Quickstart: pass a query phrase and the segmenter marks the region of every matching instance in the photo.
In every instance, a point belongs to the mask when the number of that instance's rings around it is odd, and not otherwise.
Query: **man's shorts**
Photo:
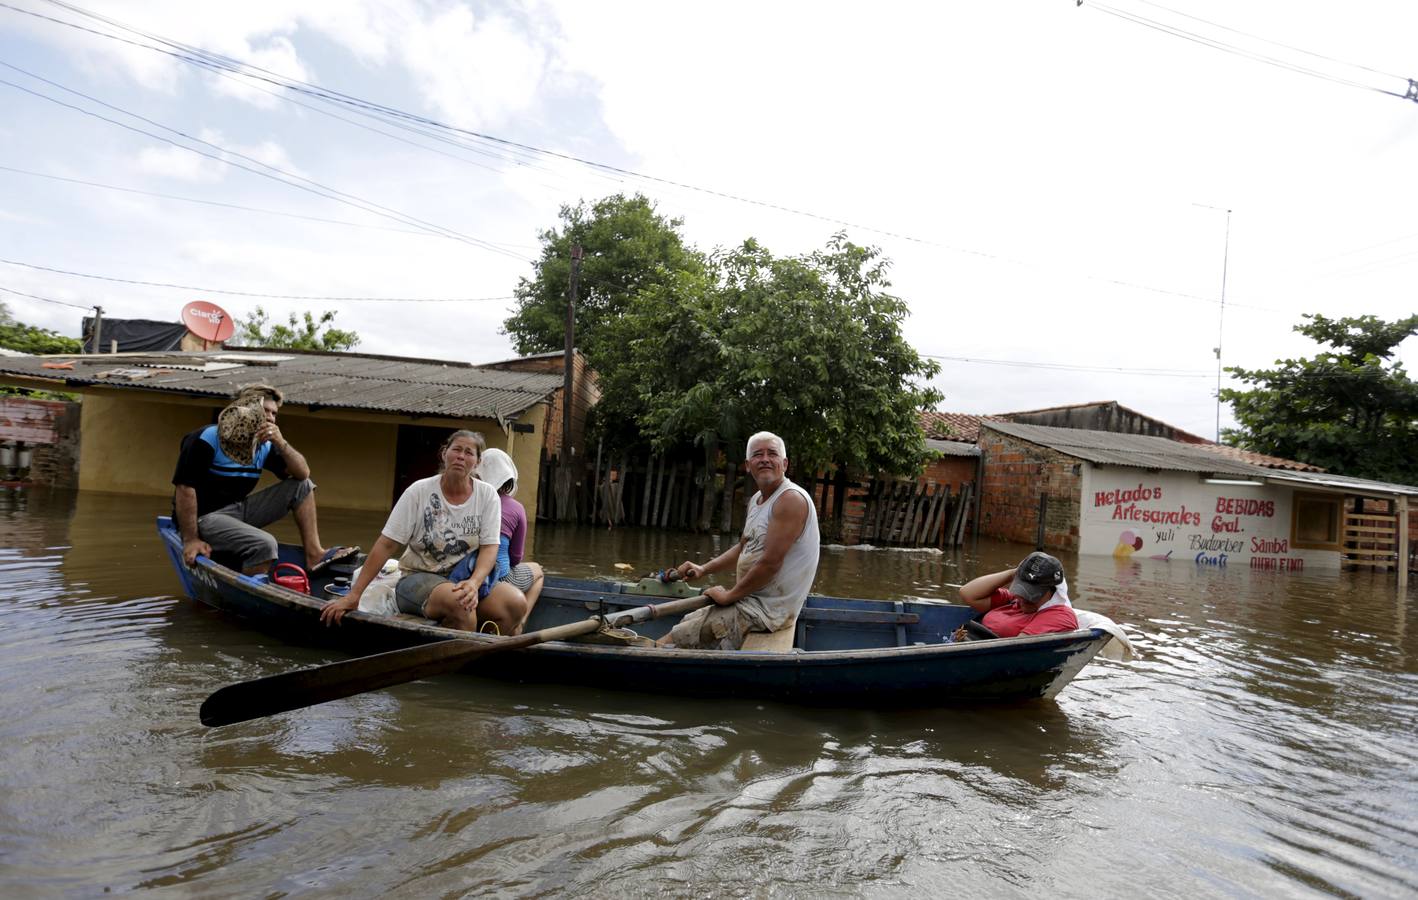
[[[240,557],[242,569],[246,569],[277,559],[278,545],[275,537],[263,529],[295,509],[316,487],[312,480],[284,479],[241,500],[202,515],[197,521],[199,536],[216,551]]]
[[[669,638],[677,649],[740,650],[749,631],[762,630],[739,604],[735,603],[727,606],[712,605],[695,610],[687,615],[671,630]]]

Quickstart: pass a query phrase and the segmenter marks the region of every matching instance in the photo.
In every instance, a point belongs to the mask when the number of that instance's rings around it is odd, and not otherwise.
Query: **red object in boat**
[[[308,576],[304,569],[294,563],[282,562],[276,565],[271,577],[271,581],[296,592],[310,594],[310,586]]]

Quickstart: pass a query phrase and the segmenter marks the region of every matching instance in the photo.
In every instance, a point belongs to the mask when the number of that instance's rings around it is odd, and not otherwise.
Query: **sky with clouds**
[[[1418,74],[1418,4],[1393,2],[1053,0],[977,4],[857,3],[486,3],[463,0],[75,0],[0,0],[0,260],[0,296],[19,319],[77,336],[83,306],[102,305],[108,317],[174,320],[187,300],[212,299],[240,318],[260,304],[273,314],[338,309],[338,324],[361,333],[360,351],[484,362],[513,355],[501,328],[512,292],[562,205],[635,190],[649,195],[704,250],[755,237],[778,254],[810,252],[840,228],[892,259],[893,289],[911,304],[905,334],[919,352],[940,358],[944,410],[987,413],[1111,399],[1204,436],[1214,434],[1217,336],[1224,364],[1256,367],[1317,349],[1291,330],[1304,312],[1401,318],[1418,310],[1418,103],[1403,97]],[[376,120],[249,77],[214,72],[151,49],[167,39],[495,140]],[[76,277],[47,269],[198,288],[174,289]],[[288,298],[439,298],[439,303]],[[1399,355],[1418,369],[1418,338]]]

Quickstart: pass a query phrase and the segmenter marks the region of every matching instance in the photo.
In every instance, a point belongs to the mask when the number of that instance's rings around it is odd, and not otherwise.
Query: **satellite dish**
[[[191,333],[207,342],[222,342],[233,336],[236,325],[227,312],[213,303],[198,300],[188,303],[182,310],[181,319]]]

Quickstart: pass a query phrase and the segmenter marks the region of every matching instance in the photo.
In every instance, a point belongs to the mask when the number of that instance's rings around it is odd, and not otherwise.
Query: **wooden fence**
[[[861,542],[882,545],[928,546],[956,546],[962,544],[974,486],[965,482],[953,499],[950,485],[899,480],[895,481],[874,479],[868,487],[860,538]]]
[[[1345,568],[1369,567],[1386,569],[1398,564],[1399,558],[1397,543],[1397,514],[1388,514],[1361,512],[1346,512],[1344,516],[1343,556]]]
[[[706,470],[704,462],[651,455],[640,459],[597,453],[596,460],[586,460],[580,468],[561,469],[556,458],[542,454],[537,518],[609,527],[632,526],[729,532],[742,525],[745,504],[756,488],[740,467],[726,461]],[[865,483],[845,480],[829,472],[793,479],[813,496],[825,540],[908,546],[948,546],[961,544],[970,510],[972,485],[966,484],[953,496],[949,485],[877,478]]]

